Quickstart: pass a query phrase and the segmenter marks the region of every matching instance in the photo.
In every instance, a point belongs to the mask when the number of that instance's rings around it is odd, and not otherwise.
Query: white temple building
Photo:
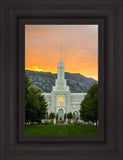
[[[48,114],[52,113],[51,112],[55,113],[55,114],[59,121],[60,120],[64,120],[65,114],[67,115],[67,114],[71,112],[74,116],[75,119],[79,119],[80,115],[79,111],[80,109],[80,104],[84,98],[84,95],[85,97],[86,93],[71,93],[71,92],[68,85],[67,87],[64,71],[65,67],[63,60],[62,62],[62,46],[60,46],[60,60],[57,65],[57,78],[55,82],[55,86],[53,86],[51,93],[43,93],[43,94],[45,98],[48,103]]]

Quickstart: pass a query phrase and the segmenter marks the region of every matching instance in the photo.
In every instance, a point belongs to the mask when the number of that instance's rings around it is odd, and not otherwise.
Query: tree
[[[46,101],[45,100],[44,95],[41,95],[41,91],[40,90],[39,103],[39,109],[38,113],[39,115],[39,119],[43,119],[47,118],[47,107],[48,105]]]
[[[46,102],[44,97],[41,93],[41,90],[40,89],[36,90],[33,86],[32,87],[30,81],[29,83],[29,79],[26,75],[25,77],[25,121],[27,122],[31,122],[29,121],[34,122],[34,121],[36,122],[40,122],[41,120],[41,119],[45,118],[47,110],[47,102]]]
[[[26,117],[26,121],[29,121],[27,122],[31,121],[32,122],[37,121],[39,114],[38,116],[39,104],[39,95],[36,93],[38,93],[35,89],[34,87],[30,87],[29,90],[28,95],[26,99],[26,103],[27,101],[25,109],[26,116],[24,117]]]
[[[31,85],[31,82],[30,84],[29,79],[27,75],[25,75],[25,121],[28,122],[30,121],[31,113],[31,111],[29,109],[29,105],[30,101],[29,103],[29,97],[30,89],[29,89]]]
[[[72,119],[73,116],[71,112],[67,114],[67,118],[70,119]]]
[[[27,98],[29,93],[29,87],[31,86],[31,82],[30,84],[29,79],[27,75],[25,75],[25,104],[27,102]]]
[[[46,119],[48,119],[48,112],[46,112]]]
[[[99,84],[95,83],[88,89],[87,94],[84,99],[81,103],[80,105],[81,105],[80,111],[80,115],[81,119],[82,119],[87,122],[89,122],[90,121],[94,123],[95,121],[97,126],[98,114],[98,85]]]
[[[50,120],[51,119],[54,119],[55,117],[55,115],[52,111],[49,115]]]

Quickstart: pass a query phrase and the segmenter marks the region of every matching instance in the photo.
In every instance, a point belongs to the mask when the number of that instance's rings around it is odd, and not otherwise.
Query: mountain
[[[55,84],[55,79],[57,78],[57,74],[54,74],[50,72],[42,72],[41,70],[41,72],[25,70],[25,74],[29,77],[29,79],[35,88],[40,88],[43,93],[50,93],[52,90],[52,88]],[[73,93],[82,93],[87,92],[87,91],[89,88],[93,83],[93,82],[97,82],[97,81],[91,78],[88,78],[78,73],[73,73],[65,72],[65,79],[67,80],[67,84],[70,88],[70,91]]]

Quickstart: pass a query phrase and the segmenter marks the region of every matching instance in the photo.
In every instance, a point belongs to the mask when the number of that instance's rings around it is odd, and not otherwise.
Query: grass
[[[38,124],[40,125],[30,125],[25,127],[25,135],[98,135],[98,127],[94,126],[87,125],[83,124],[75,125],[76,124],[68,125],[44,125]]]

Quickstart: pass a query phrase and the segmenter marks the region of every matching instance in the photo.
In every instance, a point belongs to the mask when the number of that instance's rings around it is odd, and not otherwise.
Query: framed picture
[[[0,131],[1,157],[2,160],[8,159],[25,160],[44,159],[49,160],[60,159],[71,160],[75,159],[100,160],[113,160],[122,159],[122,138],[123,133],[122,122],[122,110],[123,102],[122,97],[123,89],[122,85],[123,80],[122,75],[123,71],[122,60],[122,39],[123,27],[122,23],[123,13],[123,6],[122,1],[107,1],[99,1],[95,0],[89,1],[32,1],[18,1],[13,1],[1,1],[1,74],[1,105],[0,109],[1,127]],[[98,101],[97,120],[84,117],[83,110],[84,106],[83,102],[93,84],[89,87],[85,86],[83,92],[80,82],[74,82],[66,76],[77,72],[85,76],[87,81],[89,77],[96,81],[98,92]],[[76,60],[79,60],[81,69],[84,62],[87,70],[86,61],[86,57],[89,51],[97,57],[94,62],[91,56],[92,65],[88,67],[90,72],[80,70]],[[35,106],[40,108],[45,101],[45,112],[41,112],[32,109]],[[46,80],[49,80],[49,75],[55,77],[53,82],[51,78],[52,85]],[[28,85],[24,84],[29,81],[28,95],[25,89]],[[68,98],[63,93],[66,89]],[[97,73],[92,75],[91,70]],[[39,118],[35,112],[40,113]],[[66,60],[71,55],[70,61]],[[86,54],[82,56],[85,52],[84,48],[86,48]],[[80,29],[84,26],[86,30]],[[93,69],[96,63],[96,70]],[[44,78],[40,79],[43,74]],[[67,34],[67,38],[63,37]],[[91,109],[89,107],[88,114]],[[37,98],[34,101],[34,96]],[[90,29],[87,27],[93,27]],[[89,35],[93,35],[91,38]],[[71,60],[73,57],[73,63]],[[90,128],[84,128],[90,126]],[[39,130],[43,128],[45,130]],[[72,83],[74,83],[72,88]]]

